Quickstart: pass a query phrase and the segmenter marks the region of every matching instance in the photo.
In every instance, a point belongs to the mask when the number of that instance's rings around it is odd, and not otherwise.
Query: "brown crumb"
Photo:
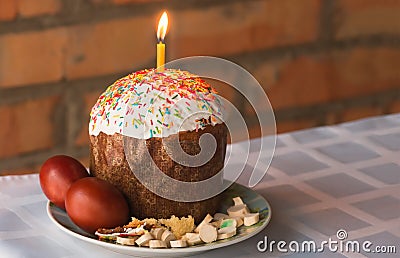
[[[156,219],[152,218],[148,218],[141,220],[138,219],[133,217],[131,222],[126,225],[122,226],[125,228],[136,228],[144,224],[145,224],[150,227],[154,226],[158,224]]]
[[[126,225],[122,226],[125,228],[136,228],[144,223],[141,222],[141,221],[136,218],[133,217],[131,222]]]
[[[157,225],[158,223],[157,219],[151,218],[145,218],[147,219],[143,219],[142,222],[144,222],[148,225]]]
[[[184,235],[189,232],[191,232],[194,230],[195,226],[193,217],[189,215],[188,218],[184,217],[180,218],[173,215],[170,219],[160,219],[158,220],[160,224],[164,225],[170,229],[177,239],[179,239]]]
[[[96,231],[99,233],[102,234],[108,234],[119,233],[123,233],[125,232],[124,228],[119,226],[120,227],[117,227],[113,229],[100,228]]]

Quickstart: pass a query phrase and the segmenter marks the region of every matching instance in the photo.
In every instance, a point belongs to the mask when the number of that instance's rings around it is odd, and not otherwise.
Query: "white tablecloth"
[[[319,253],[283,252],[274,247],[272,254],[269,249],[262,253],[256,246],[267,237],[268,241],[286,241],[287,245],[295,241],[301,243],[312,240],[318,244],[331,238],[338,241],[336,234],[339,229],[346,230],[347,236],[343,241],[369,241],[374,244],[369,248],[377,246],[395,246],[398,255],[360,252],[332,251],[325,248],[323,255],[331,257],[397,257],[400,253],[400,114],[396,114],[351,122],[335,126],[315,128],[279,135],[275,155],[267,174],[255,189],[269,201],[272,207],[272,220],[265,230],[254,237],[238,244],[197,255],[196,257],[251,257],[282,256],[292,257],[322,255]],[[56,227],[46,215],[46,199],[40,188],[37,175],[0,177],[0,258],[27,257],[50,258],[69,257],[127,257],[70,237]]]

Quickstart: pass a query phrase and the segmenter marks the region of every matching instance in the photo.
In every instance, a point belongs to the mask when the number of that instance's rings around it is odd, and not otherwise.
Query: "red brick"
[[[0,112],[2,119],[2,125],[0,129],[0,158],[4,158],[35,151],[49,149],[54,146],[54,141],[53,137],[55,128],[53,122],[54,114],[59,98],[54,96],[42,99],[31,100],[13,105],[5,106],[0,106]]]
[[[77,158],[79,157],[73,157],[77,159],[87,168],[89,167],[90,161],[88,156],[83,156],[85,157],[81,157]]]
[[[84,109],[82,112],[82,116],[85,118],[83,122],[82,127],[75,141],[75,144],[79,146],[89,146],[89,136],[88,138],[89,131],[88,127],[89,119],[89,115],[92,108],[96,102],[102,91],[96,91],[88,93],[84,96]]]
[[[30,17],[42,15],[53,15],[60,11],[62,5],[61,0],[34,0],[36,1],[28,0],[17,0],[18,2],[18,10],[20,15],[24,17]]]
[[[94,24],[77,26],[71,27],[70,33],[71,37],[67,53],[67,59],[66,76],[70,79],[106,74],[110,74],[123,71],[131,71],[139,67],[150,64],[156,63],[155,57],[156,49],[156,32],[155,25],[156,17],[143,17],[141,16],[136,18],[122,19]]]
[[[379,106],[366,106],[364,107],[355,107],[349,108],[343,111],[340,116],[341,122],[351,121],[355,120],[372,116],[382,115],[383,113],[383,108]]]
[[[95,5],[100,5],[107,4],[112,0],[90,0],[91,3]]]
[[[75,141],[75,144],[78,146],[89,146],[89,138],[88,133],[89,135],[88,127],[89,129],[88,125],[89,121],[85,122],[86,123],[82,124],[82,128],[79,133]]]
[[[312,104],[327,102],[330,98],[331,67],[329,57],[324,55],[318,56],[300,56],[294,59],[286,58],[281,60],[268,62],[258,67],[254,72],[256,78],[265,89],[273,108],[277,109],[296,106],[304,106]]]
[[[248,134],[249,139],[260,138],[261,136],[261,132],[260,125],[256,124],[255,125],[249,126],[247,126]],[[247,140],[246,136],[242,133],[241,135],[235,134],[232,136],[236,138],[232,139],[228,132],[228,134],[227,143],[229,144]]]
[[[234,103],[237,98],[237,96],[239,93],[230,85],[224,82],[214,79],[205,79],[208,83],[214,87],[217,92],[219,96],[221,96],[227,100],[232,103]]]
[[[317,39],[320,4],[320,0],[306,0],[302,1],[290,0],[272,0],[268,1],[237,2],[206,9],[198,9],[170,12],[170,28],[167,37],[168,47],[172,58],[195,55],[228,55],[276,46],[289,45],[312,41]]]
[[[0,21],[5,20],[12,20],[16,17],[17,11],[17,7],[16,0],[1,0],[0,17]]]
[[[400,88],[400,73],[398,67],[400,67],[400,49],[396,48],[357,48],[352,50],[337,51],[333,52],[332,58],[333,66],[333,71],[331,89],[332,98],[336,99],[375,93],[389,89]]]
[[[317,24],[320,2],[319,0],[307,0],[299,4],[294,0],[274,1],[260,1],[248,3],[237,3],[200,10],[170,12],[170,28],[166,39],[167,47],[167,61],[180,56],[200,54],[215,55],[231,54],[278,45],[295,44],[314,40],[317,36]],[[103,22],[96,24],[71,27],[71,42],[68,50],[67,67],[66,73],[68,78],[78,78],[125,71],[151,64],[155,61],[155,35],[157,21],[159,14],[150,17],[146,16]],[[281,19],[282,15],[287,19]]]
[[[327,125],[332,125],[340,123],[340,116],[339,112],[338,112],[332,111],[334,112],[329,112],[326,114],[324,124]]]
[[[393,104],[392,102],[389,108],[389,112],[392,113],[400,113],[400,100],[396,100],[398,101],[394,101]]]
[[[162,2],[166,0],[90,0],[90,2],[96,5],[102,5],[111,4],[120,5],[135,4],[139,4],[155,2]]]
[[[339,38],[351,37],[361,35],[380,34],[384,33],[391,34],[400,34],[400,21],[399,17],[400,9],[400,1],[396,0],[340,0],[336,2],[337,4],[337,8],[335,20],[336,20],[336,37]]]
[[[255,126],[250,126],[248,129],[248,131],[250,139],[257,138],[261,137],[261,130],[259,125],[253,125]]]
[[[11,175],[19,175],[30,174],[39,173],[41,168],[42,164],[37,164],[39,165],[33,165],[20,168],[14,168],[6,169],[2,171],[0,171],[0,176]],[[71,155],[71,157],[75,158],[81,162],[85,167],[89,167],[89,158],[88,156],[78,157],[74,155]],[[40,162],[44,162],[44,160],[40,160]],[[51,156],[47,157],[50,158],[50,157]]]
[[[112,0],[113,3],[118,5],[131,4],[136,3],[140,3],[157,2],[161,2],[166,0]]]
[[[277,124],[277,133],[284,133],[292,131],[304,129],[313,127],[318,126],[318,124],[315,120],[311,119],[303,118],[305,119],[296,119],[284,121],[278,121]]]
[[[307,56],[303,55],[293,58],[287,57],[277,60],[269,60],[262,64],[252,71],[251,71],[266,91],[269,98],[274,109],[301,106],[307,106],[315,104],[321,104],[332,101],[349,98],[362,95],[368,95],[384,91],[388,89],[400,88],[400,74],[397,68],[400,67],[400,50],[395,48],[354,48],[356,49],[340,50]]]
[[[0,37],[0,87],[8,87],[47,82],[58,81],[63,77],[64,63],[64,52],[67,40],[65,29],[54,29],[36,32],[29,32],[21,34],[6,34]]]
[[[7,169],[3,171],[0,171],[0,175],[2,176],[9,175],[19,175],[30,174],[39,173],[40,169],[41,166],[29,166],[31,167],[27,167],[15,169]]]

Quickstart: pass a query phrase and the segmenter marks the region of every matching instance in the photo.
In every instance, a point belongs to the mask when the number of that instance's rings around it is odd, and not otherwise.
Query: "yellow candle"
[[[157,70],[160,71],[164,71],[165,57],[165,48],[164,39],[167,31],[168,23],[168,17],[166,12],[164,12],[161,17],[158,24],[157,35],[158,42],[157,47]]]
[[[157,69],[158,71],[162,71],[164,70],[165,58],[165,44],[161,42],[160,41],[157,45]]]

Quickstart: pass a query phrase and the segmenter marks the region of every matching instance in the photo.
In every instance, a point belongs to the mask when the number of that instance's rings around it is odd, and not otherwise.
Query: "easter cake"
[[[201,78],[186,71],[167,69],[161,72],[154,69],[136,71],[116,81],[101,95],[91,111],[89,127],[90,143],[90,173],[113,184],[124,194],[128,201],[131,216],[141,219],[148,218],[168,218],[174,215],[179,217],[191,215],[198,224],[208,213],[215,213],[219,203],[218,195],[210,198],[198,201],[175,201],[160,196],[147,188],[137,177],[134,172],[147,173],[151,170],[158,169],[167,176],[180,181],[189,182],[197,182],[217,176],[216,182],[222,183],[222,173],[218,173],[223,169],[227,142],[227,128],[223,121],[221,100],[214,88]],[[178,162],[172,158],[165,144],[170,142],[177,141],[185,153],[192,156],[199,154],[201,150],[199,143],[203,134],[211,134],[215,140],[216,145],[215,152],[207,162],[198,166],[188,166]],[[158,190],[162,192],[171,191],[179,194],[179,188],[172,189],[165,186],[159,177],[147,178],[154,184],[158,185]],[[150,157],[155,166],[151,165],[148,157]]]

